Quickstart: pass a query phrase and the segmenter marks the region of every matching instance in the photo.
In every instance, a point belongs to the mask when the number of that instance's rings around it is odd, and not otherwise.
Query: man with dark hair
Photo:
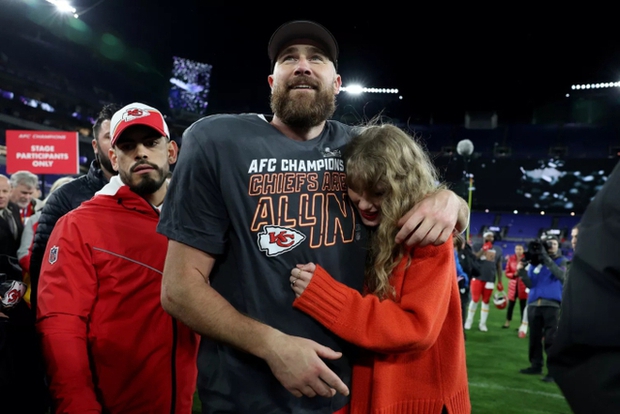
[[[170,138],[169,130],[162,114],[155,108],[135,102],[114,113],[111,124],[112,136],[110,158],[113,168],[119,172],[95,196],[61,218],[51,234],[41,272],[37,326],[41,335],[55,413],[126,413],[187,414],[191,412],[197,370],[195,361],[199,338],[193,331],[167,314],[160,305],[161,280],[168,239],[156,232],[160,209],[167,191],[170,166],[176,162],[178,147]]]
[[[34,314],[36,310],[37,288],[41,264],[48,239],[58,219],[70,211],[76,208],[83,202],[88,200],[108,182],[111,177],[117,174],[112,167],[108,154],[110,147],[110,121],[114,113],[121,108],[116,104],[108,104],[102,108],[93,127],[93,135],[92,144],[96,159],[91,164],[88,173],[63,186],[49,196],[41,213],[34,239],[30,264],[31,292],[31,306]]]
[[[571,244],[573,251],[573,255],[575,253],[578,238],[579,228],[579,223],[577,223],[571,230]]]
[[[31,286],[30,299],[32,322],[36,317],[38,283],[42,261],[49,237],[57,222],[62,216],[76,208],[83,202],[92,198],[94,194],[106,185],[110,178],[116,174],[111,165],[108,154],[110,147],[110,121],[113,115],[121,107],[115,104],[108,104],[102,108],[93,127],[93,138],[92,143],[95,154],[95,160],[91,163],[88,173],[60,187],[49,196],[41,212],[34,238],[30,262],[30,280]],[[38,354],[31,357],[37,361],[41,361],[42,356]],[[41,362],[39,374],[44,377],[44,370]]]

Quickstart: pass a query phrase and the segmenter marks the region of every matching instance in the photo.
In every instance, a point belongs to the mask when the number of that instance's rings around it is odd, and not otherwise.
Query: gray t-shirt
[[[216,256],[216,264],[210,277],[211,285],[239,311],[288,334],[309,338],[344,354],[339,360],[326,362],[346,384],[350,385],[353,347],[337,337],[311,318],[291,306],[295,297],[289,283],[290,270],[298,263],[314,262],[324,267],[333,277],[358,291],[362,291],[367,242],[367,233],[346,194],[344,163],[341,157],[342,149],[350,139],[351,127],[329,120],[320,136],[310,141],[300,142],[287,138],[261,116],[254,114],[237,115],[213,115],[197,121],[184,134],[180,154],[163,208],[158,231],[170,238]],[[333,398],[296,398],[277,381],[264,361],[203,337],[200,348],[198,389],[206,412],[247,413],[332,413],[347,404],[347,398],[339,395]]]
[[[503,269],[502,262],[503,264],[503,249],[497,244],[493,244],[492,249],[496,252],[495,259],[496,270],[498,265],[501,269]],[[477,242],[473,244],[472,250],[476,253],[477,253],[482,249],[484,242]],[[497,275],[497,270],[496,273]]]

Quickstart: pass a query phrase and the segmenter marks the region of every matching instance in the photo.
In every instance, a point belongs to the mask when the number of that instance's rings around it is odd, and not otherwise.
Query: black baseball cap
[[[298,39],[308,39],[317,42],[322,48],[337,69],[337,64],[339,49],[337,42],[335,38],[330,31],[323,26],[315,22],[306,20],[294,20],[286,23],[280,26],[272,35],[268,46],[268,55],[271,61],[273,67],[280,51],[292,41]]]

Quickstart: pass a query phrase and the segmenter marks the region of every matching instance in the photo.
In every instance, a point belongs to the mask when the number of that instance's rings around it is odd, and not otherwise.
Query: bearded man
[[[53,404],[53,413],[135,413],[139,412],[185,414],[191,411],[197,371],[195,361],[198,345],[198,335],[166,313],[160,306],[161,283],[167,239],[156,232],[161,207],[167,190],[170,166],[176,162],[178,145],[172,140],[162,114],[156,109],[140,103],[133,103],[115,112],[110,123],[111,137],[109,155],[112,168],[119,173],[92,198],[60,219],[51,234],[41,272],[37,316],[37,328],[40,333]]]
[[[368,234],[347,197],[342,151],[351,138],[353,127],[331,120],[342,81],[337,71],[338,46],[331,32],[312,21],[292,21],[276,30],[267,46],[273,72],[268,76],[273,116],[257,114],[223,114],[206,117],[193,124],[184,133],[180,159],[174,172],[158,230],[170,239],[162,288],[162,307],[202,335],[198,361],[198,389],[204,413],[298,413],[329,414],[347,411],[353,347],[292,307],[294,297],[288,279],[292,266],[314,260],[324,263],[337,280],[362,291]],[[396,240],[411,245],[440,244],[448,240],[454,229],[464,230],[468,221],[468,205],[451,191],[443,191],[426,199],[405,219]]]

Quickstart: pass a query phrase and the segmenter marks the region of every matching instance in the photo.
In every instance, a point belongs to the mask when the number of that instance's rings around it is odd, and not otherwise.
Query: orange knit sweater
[[[469,414],[471,410],[467,378],[464,337],[452,242],[451,240],[442,245],[411,249],[409,256],[404,257],[393,272],[391,282],[396,292],[396,300],[379,300],[374,294],[365,296],[335,280],[318,264],[311,282],[302,295],[294,301],[294,307],[307,313],[339,336],[365,350],[354,364],[351,391],[351,414],[371,413],[376,414],[441,414],[444,404],[450,414]],[[412,262],[407,268],[408,257]]]

